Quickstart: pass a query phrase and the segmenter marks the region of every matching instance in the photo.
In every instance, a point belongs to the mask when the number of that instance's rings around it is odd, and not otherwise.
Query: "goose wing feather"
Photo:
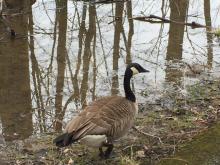
[[[135,107],[134,103],[130,101],[123,97],[118,96],[114,96],[112,97],[105,97],[92,103],[92,104],[86,107],[78,116],[74,118],[68,123],[66,127],[65,132],[74,134],[73,135],[73,139],[80,139],[85,136],[88,135],[107,135],[107,137],[111,137],[113,140],[123,136],[132,125],[135,114]]]

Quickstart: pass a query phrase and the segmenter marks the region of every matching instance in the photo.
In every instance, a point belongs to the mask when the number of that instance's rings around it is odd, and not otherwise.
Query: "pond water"
[[[134,0],[125,2],[105,3],[97,3],[97,1],[68,1],[62,0],[55,2],[51,0],[43,0],[33,1],[25,0],[21,3],[15,0],[6,0],[3,6],[3,13],[0,26],[0,129],[6,141],[17,139],[24,139],[34,134],[62,130],[62,124],[67,121],[83,107],[96,98],[108,95],[124,95],[123,88],[123,77],[126,64],[137,61],[151,73],[138,75],[131,82],[139,103],[154,102],[161,96],[161,91],[175,85],[176,92],[184,92],[185,86],[192,84],[202,78],[212,79],[220,77],[220,54],[219,39],[211,33],[220,26],[220,0],[194,0],[190,1],[180,0],[171,1],[167,0]],[[155,19],[149,21],[141,21],[134,18],[152,15],[173,20],[169,23]],[[190,23],[194,22],[205,26],[198,28],[184,25],[184,21]]]

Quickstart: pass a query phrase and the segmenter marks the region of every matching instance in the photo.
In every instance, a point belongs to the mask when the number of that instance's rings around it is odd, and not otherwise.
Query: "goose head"
[[[126,72],[129,73],[130,71],[131,76],[135,75],[139,73],[149,72],[149,71],[143,68],[140,64],[136,63],[131,63],[127,65]]]
[[[136,102],[136,100],[135,96],[130,87],[130,81],[131,77],[139,73],[149,72],[149,71],[143,68],[140,64],[136,63],[132,63],[128,64],[125,72],[124,79],[124,87],[125,97],[129,100],[133,102]]]

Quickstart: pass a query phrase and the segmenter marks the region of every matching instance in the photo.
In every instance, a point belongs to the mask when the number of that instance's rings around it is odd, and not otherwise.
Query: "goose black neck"
[[[124,77],[124,88],[126,100],[127,99],[131,101],[134,102],[136,101],[136,98],[130,87],[130,80],[132,76],[132,71],[130,69],[126,69]]]

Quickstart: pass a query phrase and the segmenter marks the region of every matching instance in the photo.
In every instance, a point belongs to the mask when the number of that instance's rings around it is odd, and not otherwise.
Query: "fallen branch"
[[[146,136],[153,137],[153,138],[157,138],[162,145],[163,143],[160,137],[153,135],[147,133],[141,130],[134,126],[132,128],[136,131]]]
[[[126,2],[129,0],[101,0],[97,1],[91,3],[98,4],[106,4],[120,2]]]
[[[181,22],[176,21],[161,17],[154,15],[151,15],[147,16],[142,16],[130,18],[131,19],[142,21],[153,23],[162,23],[160,22],[167,23],[174,23],[184,25],[191,26],[193,28],[198,28],[207,27],[204,25],[202,25],[193,21],[194,22],[189,23]],[[156,21],[151,19],[157,19],[161,21]]]

